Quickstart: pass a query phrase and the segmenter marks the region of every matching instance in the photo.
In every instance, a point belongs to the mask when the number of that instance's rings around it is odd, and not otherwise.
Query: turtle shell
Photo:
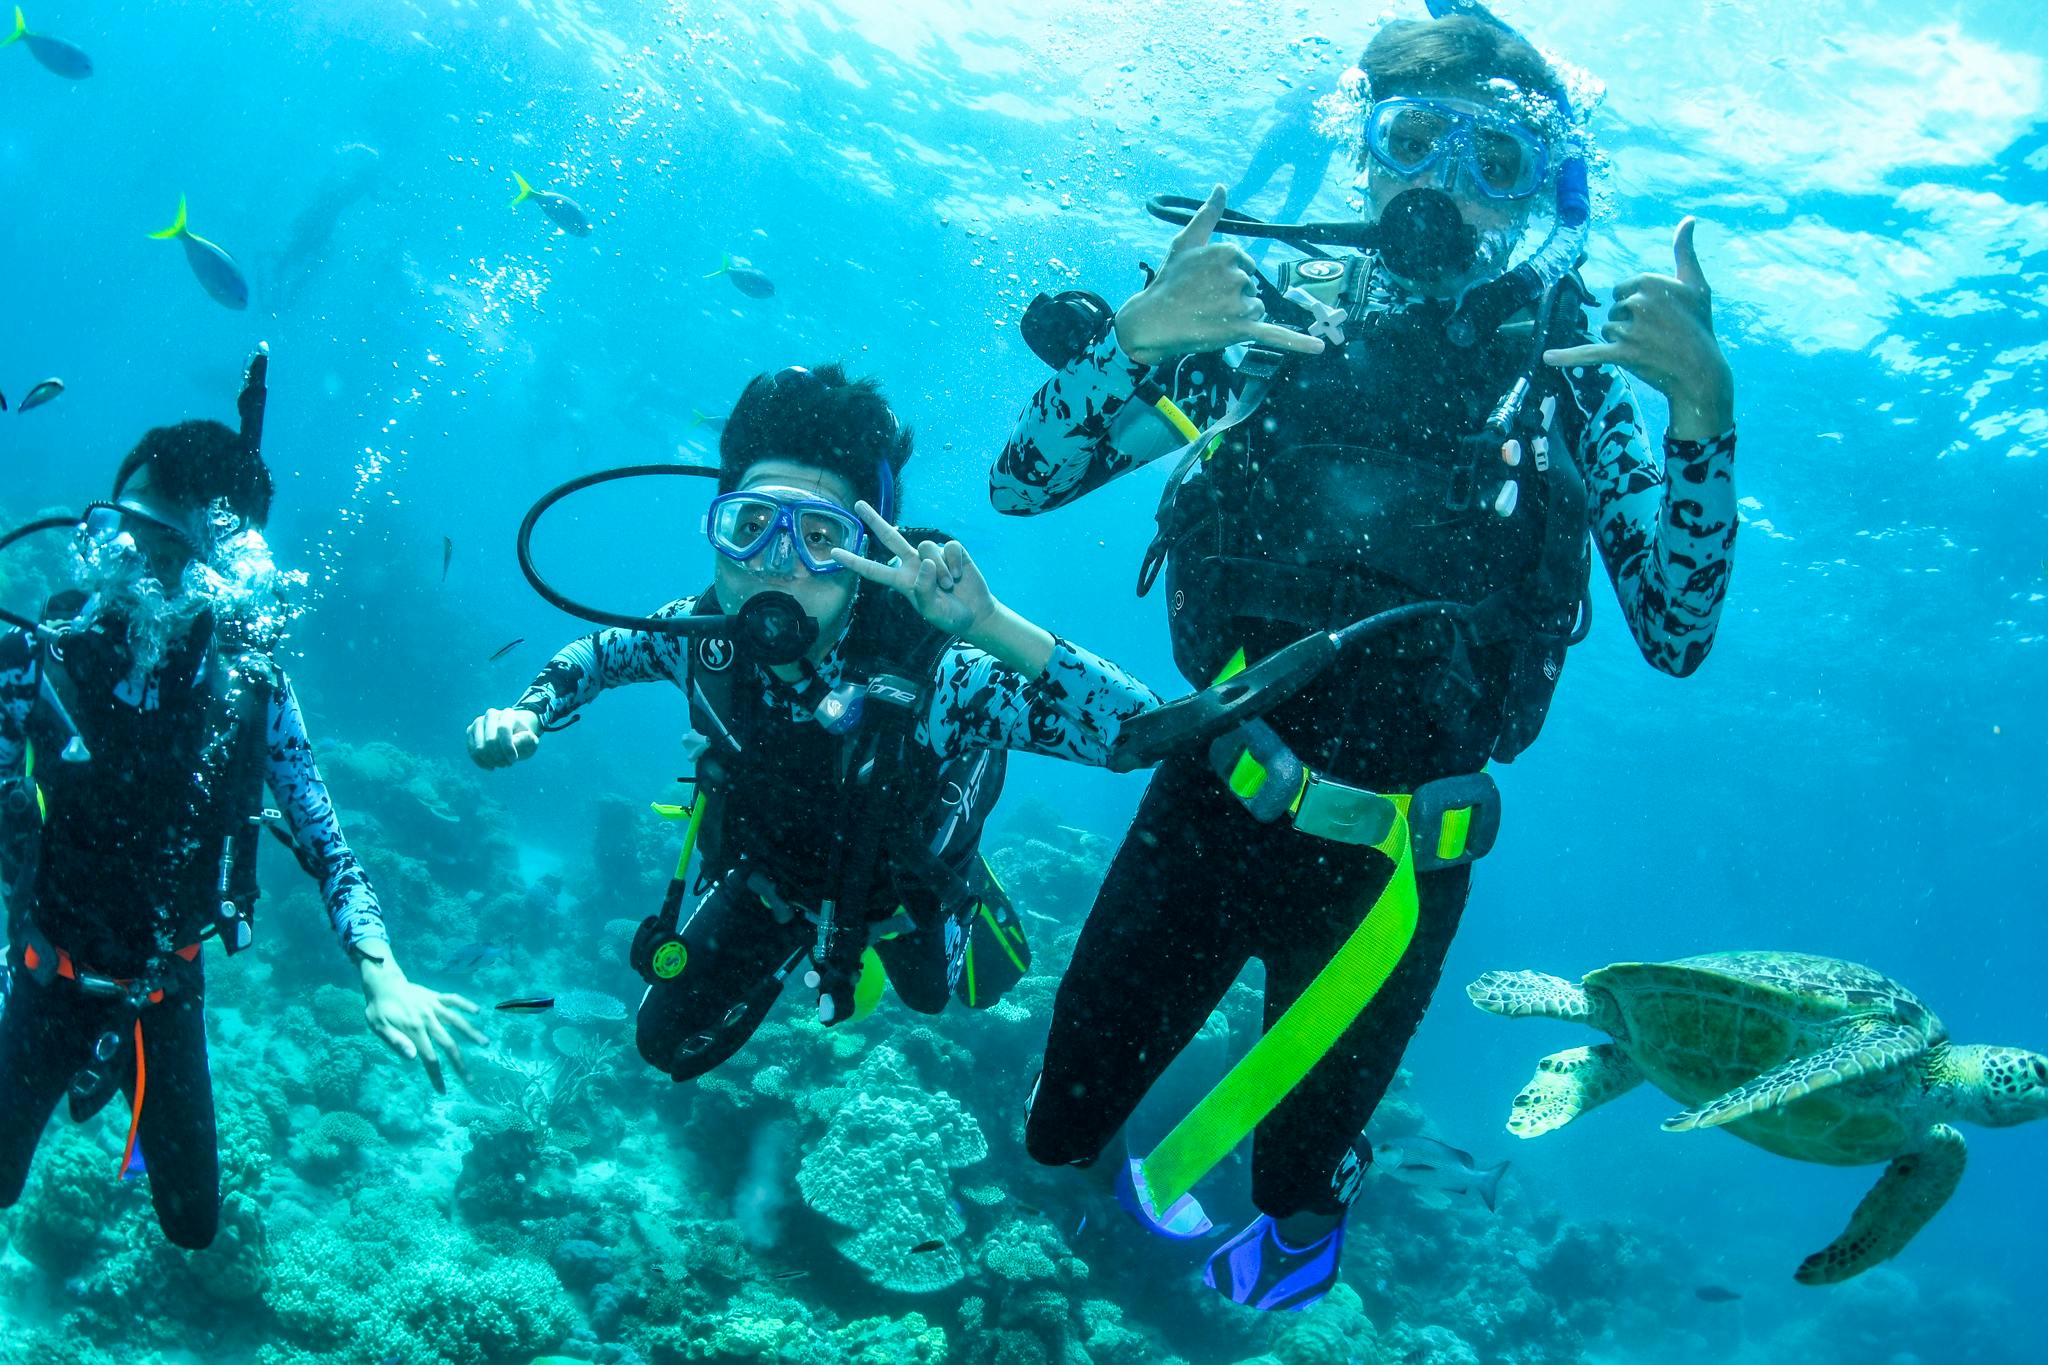
[[[1903,986],[1866,967],[1823,957],[1782,953],[1710,954],[1666,963],[1619,963],[1591,973],[1584,979],[1594,1019],[1611,1033],[1652,1084],[1689,1108],[1710,1102],[1767,1071],[1833,1045],[1842,1022],[1858,1015],[1892,1020],[1921,1031],[1931,1046],[1947,1040],[1941,1021]],[[1890,1159],[1926,1126],[1909,1111],[1920,1092],[1920,1071],[1907,1068],[1848,1082],[1726,1125],[1727,1131],[1779,1154],[1801,1160],[1850,1165]]]

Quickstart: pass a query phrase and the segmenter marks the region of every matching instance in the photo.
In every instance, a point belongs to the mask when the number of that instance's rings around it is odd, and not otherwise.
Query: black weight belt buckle
[[[1409,816],[1416,872],[1423,873],[1466,865],[1486,855],[1494,845],[1501,822],[1501,797],[1492,777],[1483,772],[1434,780],[1418,787],[1410,799]],[[1455,851],[1445,852],[1445,832],[1461,825],[1463,837]]]

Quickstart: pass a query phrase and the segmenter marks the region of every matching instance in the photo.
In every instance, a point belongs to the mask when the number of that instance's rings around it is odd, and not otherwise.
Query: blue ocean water
[[[332,776],[404,783],[411,765],[459,764],[461,727],[484,705],[504,705],[576,625],[542,604],[519,579],[511,533],[531,498],[571,474],[612,463],[698,459],[748,376],[789,363],[842,361],[877,377],[918,432],[907,492],[922,517],[963,537],[1023,612],[1178,691],[1157,601],[1129,590],[1151,528],[1158,474],[1136,476],[1051,519],[1009,522],[988,507],[986,474],[1042,370],[1014,327],[1038,291],[1087,286],[1118,299],[1170,231],[1144,215],[1144,197],[1234,183],[1289,93],[1333,79],[1383,17],[1418,17],[1421,6],[1082,4],[39,4],[30,30],[68,38],[91,52],[95,74],[70,83],[0,48],[0,387],[11,398],[61,375],[61,400],[0,422],[0,510],[10,522],[95,495],[142,428],[184,416],[229,416],[243,356],[266,340],[274,352],[267,452],[279,476],[278,557],[311,573],[292,669],[319,740],[403,755],[398,779],[359,758]],[[2048,33],[2032,0],[1883,6],[1591,1],[1502,7],[1546,51],[1590,72],[1607,93],[1594,127],[1606,166],[1587,276],[1598,292],[1636,271],[1670,269],[1670,230],[1687,212],[1738,382],[1742,529],[1731,596],[1712,658],[1682,683],[1645,668],[1607,598],[1575,653],[1541,744],[1500,775],[1509,817],[1409,1062],[1408,1099],[1460,1146],[1514,1163],[1508,1217],[1613,1227],[1593,1270],[1544,1282],[1587,1357],[1626,1362],[1862,1360],[1949,1365],[2048,1359],[2048,1329],[2027,1308],[2048,1262],[2047,1132],[1972,1130],[1969,1176],[1949,1206],[1898,1261],[1838,1290],[1790,1280],[1797,1259],[1836,1235],[1875,1173],[1795,1165],[1723,1137],[1661,1134],[1662,1097],[1639,1093],[1568,1131],[1523,1145],[1500,1128],[1509,1101],[1539,1054],[1588,1040],[1565,1025],[1511,1024],[1472,1010],[1456,988],[1483,970],[1556,972],[1729,948],[1794,949],[1862,961],[1898,977],[1964,1040],[2048,1047]],[[609,698],[543,761],[487,784],[445,787],[469,823],[442,861],[408,847],[407,824],[382,821],[449,901],[559,869],[585,877],[594,800],[667,791],[682,759],[676,698],[651,688]],[[695,493],[593,494],[539,543],[569,587],[623,608],[648,607],[702,585]],[[0,1302],[21,1332],[85,1312],[78,1350],[249,1359],[257,1344],[207,1320],[212,1309],[81,1285],[0,1259]],[[1141,783],[1037,762],[1013,767],[1011,801],[1113,841]],[[273,872],[279,957],[242,986],[246,1021],[267,992],[348,984],[313,907]],[[477,932],[518,940],[563,980],[630,997],[606,924],[651,906]],[[709,1159],[689,1151],[688,1102],[644,1087],[610,1097],[633,1121],[589,1136],[634,1152],[640,1179]],[[267,1362],[438,1358],[413,1339],[315,1338],[263,1299]],[[308,1186],[356,1208],[448,1200],[431,1164],[399,1157]],[[163,229],[187,196],[193,230],[233,252],[257,286],[247,312],[210,301]],[[448,1338],[445,1358],[626,1360],[631,1323],[538,1341]],[[509,207],[514,173],[574,196],[596,229],[587,239]],[[826,1280],[819,1312],[901,1319],[916,1302]],[[1461,1261],[1431,1269],[1428,1294],[1466,1301],[1456,1322],[1480,1319],[1489,1282]],[[1176,1301],[1097,1266],[1132,1324],[1161,1327]],[[1471,1347],[1488,1362],[1572,1358],[1532,1328]],[[725,254],[744,257],[776,282],[770,300],[709,277]],[[1243,1336],[1171,1349],[1196,1365],[1258,1357]],[[302,1225],[322,1201],[277,1198],[271,1245],[288,1263],[289,1203]],[[442,1119],[383,1124],[391,1148],[436,1143]],[[1014,1122],[994,1081],[978,1116],[991,1135]],[[1166,1345],[1097,1347],[1096,1359],[1165,1360]],[[116,1329],[147,1302],[159,1316],[125,1350]],[[1333,170],[1315,215],[1344,212],[1346,177]],[[977,1328],[946,1316],[951,1351],[969,1360]],[[1699,1282],[1744,1294],[1718,1313],[1692,1295]],[[436,951],[457,939],[458,916],[423,926]],[[1286,174],[1248,205],[1277,212]],[[405,952],[412,905],[389,906]]]

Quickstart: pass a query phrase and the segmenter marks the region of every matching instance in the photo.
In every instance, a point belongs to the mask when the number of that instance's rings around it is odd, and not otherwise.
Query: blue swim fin
[[[1212,1232],[1214,1225],[1192,1194],[1183,1195],[1164,1211],[1155,1210],[1145,1182],[1142,1158],[1127,1158],[1118,1174],[1116,1192],[1119,1204],[1150,1233],[1173,1240],[1193,1240]]]
[[[1286,1245],[1271,1217],[1262,1214],[1210,1256],[1204,1274],[1204,1283],[1238,1303],[1264,1311],[1298,1311],[1312,1306],[1323,1298],[1336,1283],[1342,1253],[1344,1225],[1342,1221],[1317,1240],[1298,1248]]]

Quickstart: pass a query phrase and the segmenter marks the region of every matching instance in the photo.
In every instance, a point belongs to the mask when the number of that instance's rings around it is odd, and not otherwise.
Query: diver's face
[[[1514,111],[1496,95],[1466,90],[1419,91],[1405,97],[1416,105],[1402,115],[1378,120],[1373,135],[1383,154],[1365,153],[1364,182],[1367,218],[1377,222],[1397,197],[1411,190],[1435,190],[1449,197],[1464,221],[1480,238],[1478,259],[1461,268],[1425,273],[1409,281],[1430,293],[1448,295],[1501,272],[1512,249],[1526,231],[1541,197],[1540,189],[1505,198],[1503,188],[1520,190],[1516,176],[1535,167],[1543,152],[1529,133],[1523,140],[1490,131],[1485,124],[1516,122]],[[1434,118],[1426,106],[1433,105],[1478,122],[1457,123],[1452,117]],[[1418,166],[1412,173],[1402,173],[1401,165]]]
[[[747,560],[736,560],[723,554],[716,555],[714,580],[720,605],[733,613],[759,592],[776,591],[793,596],[808,615],[819,623],[819,641],[812,654],[821,658],[842,635],[860,579],[850,571],[815,573],[803,563],[801,554],[776,553],[773,546]],[[738,489],[792,500],[816,500],[830,503],[850,514],[859,493],[847,480],[832,471],[787,460],[763,460],[749,468]],[[818,547],[810,547],[821,559],[825,551]]]

